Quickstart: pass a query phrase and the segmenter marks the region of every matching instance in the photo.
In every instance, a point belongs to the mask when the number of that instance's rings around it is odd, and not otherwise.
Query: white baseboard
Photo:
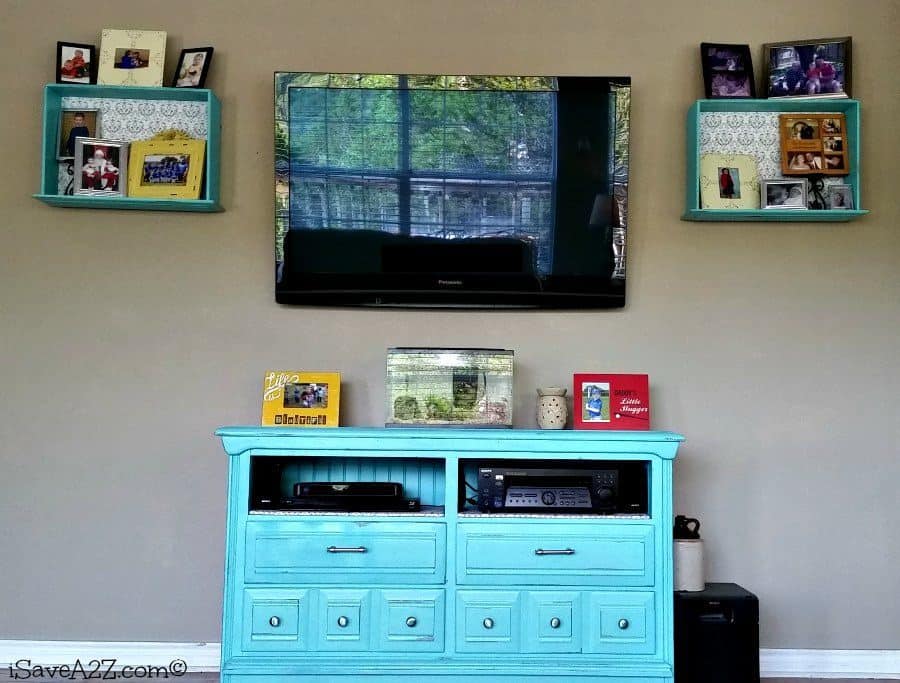
[[[87,671],[92,660],[102,661],[101,672],[109,667],[116,670],[126,667],[169,667],[177,661],[176,667],[185,666],[180,672],[215,672],[219,670],[220,643],[208,643],[122,642],[0,640],[0,675],[8,674],[11,665],[15,674],[16,666],[32,670],[36,666],[49,667],[65,665],[74,666],[78,661]],[[763,649],[760,653],[761,677],[808,678],[883,679],[900,680],[900,650],[824,650],[802,649]]]

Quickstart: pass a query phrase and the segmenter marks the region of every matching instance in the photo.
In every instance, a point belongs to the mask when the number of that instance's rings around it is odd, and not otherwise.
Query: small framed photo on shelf
[[[779,122],[782,158],[782,174],[787,175],[846,175],[850,172],[846,136],[846,123],[844,114],[838,113],[799,113],[779,115]]]
[[[710,209],[759,209],[759,188],[758,167],[756,159],[750,155],[709,153],[701,156],[700,165],[700,200],[701,208]]]
[[[145,140],[132,143],[130,165],[128,170],[129,182],[129,196],[174,199],[197,199],[201,196],[205,154],[205,140],[179,140]]]
[[[211,64],[214,48],[210,47],[183,49],[180,55],[173,80],[172,87],[203,88]]]
[[[830,210],[844,210],[855,209],[854,204],[852,186],[848,184],[835,184],[828,187],[828,205]]]
[[[339,426],[339,414],[341,374],[334,372],[316,372],[272,370],[266,372],[264,380],[261,425],[268,426],[333,427]]]
[[[57,144],[57,160],[69,160],[74,159],[76,142],[77,138],[101,138],[101,132],[99,127],[100,109],[64,109],[60,111]]]
[[[798,209],[803,210],[807,209],[808,193],[808,181],[804,178],[792,178],[790,179],[764,179],[760,180],[761,204],[762,209]]]
[[[155,31],[112,29],[102,29],[97,82],[102,85],[159,86],[163,85],[163,73],[167,33],[162,31]]]
[[[750,49],[749,45],[701,43],[701,60],[704,78],[706,98],[756,98],[756,93]]]
[[[81,195],[124,196],[126,191],[126,184],[129,142],[78,137],[75,143],[74,182],[74,194]]]
[[[763,55],[765,74],[765,85],[768,98],[846,98],[851,96],[851,37],[842,37],[770,43],[763,46]]]
[[[96,81],[96,49],[95,45],[59,41],[57,45],[56,72],[56,83],[91,84]]]
[[[612,374],[578,373],[574,375],[574,425],[576,429],[639,430],[649,430],[650,424],[649,381],[647,374]]]

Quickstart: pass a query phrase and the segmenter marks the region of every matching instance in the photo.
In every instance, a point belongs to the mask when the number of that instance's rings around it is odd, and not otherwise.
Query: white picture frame
[[[97,83],[101,85],[154,86],[158,87],[163,85],[163,75],[167,34],[163,31],[133,30],[127,29],[102,29]]]

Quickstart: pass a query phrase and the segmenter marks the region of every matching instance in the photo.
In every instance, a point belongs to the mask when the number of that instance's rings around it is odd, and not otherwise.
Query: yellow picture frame
[[[165,31],[122,29],[102,29],[97,80],[98,85],[157,86],[163,86],[163,77],[167,36]]]
[[[320,428],[339,426],[340,393],[341,375],[336,372],[310,372],[291,370],[268,370],[264,377],[261,426],[290,426]]]
[[[187,140],[148,140],[132,142],[130,151],[128,175],[128,196],[164,199],[197,199],[201,196],[204,171],[206,141],[193,139]],[[185,163],[187,168],[183,169]]]

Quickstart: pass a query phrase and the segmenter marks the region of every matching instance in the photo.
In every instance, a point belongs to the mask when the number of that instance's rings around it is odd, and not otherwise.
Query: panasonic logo
[[[438,279],[437,282],[438,285],[447,286],[463,286],[463,280],[450,280]]]

